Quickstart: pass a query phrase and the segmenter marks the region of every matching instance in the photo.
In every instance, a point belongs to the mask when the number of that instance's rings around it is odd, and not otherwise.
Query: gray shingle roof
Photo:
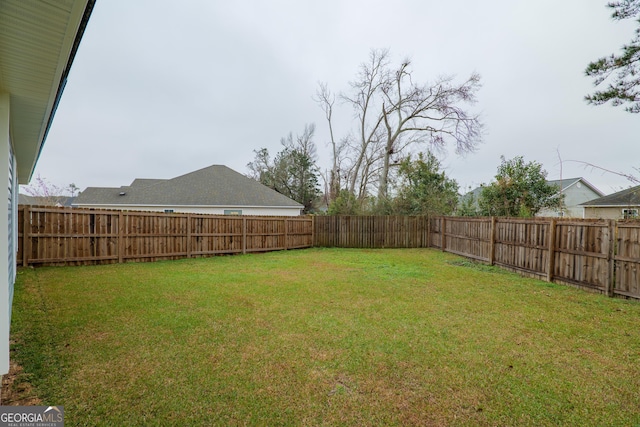
[[[551,185],[556,186],[562,190],[563,190],[581,180],[581,178],[570,178],[572,179],[551,180],[547,180],[547,184]]]
[[[621,207],[630,206],[640,206],[640,185],[635,187],[632,187],[625,190],[586,202],[581,204],[583,206],[623,206]]]
[[[144,179],[138,178],[134,180],[130,186],[131,187],[141,187],[148,186],[154,184],[161,183],[159,182],[164,182],[167,180],[161,179]]]
[[[223,165],[213,165],[169,180],[155,179],[135,179],[131,185],[118,188],[89,187],[77,197],[75,205],[150,205],[173,206],[248,206],[283,207],[302,207],[302,205],[270,188]]]
[[[604,196],[604,193],[603,193],[583,178],[579,177],[577,178],[572,178],[557,180],[548,180],[547,183],[551,185],[555,185],[561,189],[561,191],[565,191],[566,189],[579,182],[581,182],[588,187],[593,191],[598,194]]]

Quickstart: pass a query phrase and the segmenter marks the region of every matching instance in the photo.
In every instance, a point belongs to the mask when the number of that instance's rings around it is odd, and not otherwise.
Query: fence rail
[[[78,265],[149,261],[211,256],[221,254],[260,252],[310,247],[313,243],[313,220],[309,217],[280,217],[226,216],[60,208],[48,207],[20,206],[18,211],[19,229],[18,262],[22,265]]]
[[[571,220],[548,218],[484,218],[397,216],[337,216],[289,217],[224,216],[19,206],[19,230],[18,263],[22,265],[77,265],[149,261],[313,247],[390,248],[436,248],[483,262],[500,266],[549,281],[575,285],[607,294],[640,299],[640,221]]]

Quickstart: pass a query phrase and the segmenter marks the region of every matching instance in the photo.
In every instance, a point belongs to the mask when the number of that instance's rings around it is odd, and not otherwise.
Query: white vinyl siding
[[[8,178],[8,273],[9,295],[9,315],[11,318],[11,312],[14,289],[14,285],[16,277],[16,257],[18,248],[17,225],[18,192],[19,194],[16,162],[11,145],[9,145],[8,167],[9,171]]]
[[[10,96],[5,93],[0,93],[0,177],[5,177],[5,181],[0,183],[0,187],[7,190],[4,196],[8,204],[6,215],[0,215],[0,375],[6,374],[9,369],[9,337],[11,318],[11,308],[13,293],[13,287],[15,275],[15,264],[10,261],[15,259],[14,247],[15,243],[15,232],[14,227],[15,223],[12,191],[14,187],[15,163],[11,150],[11,145],[9,129],[9,118]]]

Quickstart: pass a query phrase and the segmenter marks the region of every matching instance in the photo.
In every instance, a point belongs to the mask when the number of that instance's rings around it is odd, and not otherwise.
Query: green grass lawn
[[[45,405],[64,405],[67,425],[329,425],[632,426],[640,424],[640,304],[524,278],[433,250],[375,250],[313,249],[286,252],[140,264],[24,269],[19,272],[13,308],[13,358],[24,367],[23,381],[28,380]]]

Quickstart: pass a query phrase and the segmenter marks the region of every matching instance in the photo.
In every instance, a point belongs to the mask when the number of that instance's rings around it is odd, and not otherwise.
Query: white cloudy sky
[[[605,0],[462,0],[449,2],[429,0],[322,0],[231,1],[227,0],[98,0],[74,63],[67,86],[34,175],[39,175],[57,186],[117,186],[129,184],[134,178],[170,178],[213,164],[224,164],[244,174],[255,149],[266,147],[273,153],[280,150],[280,138],[290,133],[301,133],[306,123],[317,124],[316,142],[324,165],[328,167],[328,133],[322,112],[312,99],[319,81],[326,82],[335,93],[345,89],[372,48],[389,48],[396,63],[407,56],[413,60],[414,79],[425,82],[445,74],[455,74],[461,79],[476,71],[481,74],[483,85],[474,108],[481,113],[486,127],[484,142],[475,154],[460,158],[451,153],[442,159],[448,173],[464,188],[492,180],[502,155],[511,158],[517,155],[542,163],[552,179],[582,176],[608,194],[630,185],[624,178],[591,170],[578,163],[559,162],[558,151],[564,160],[574,159],[629,173],[640,164],[640,117],[609,106],[588,106],[582,99],[593,87],[583,72],[588,62],[616,51],[633,37],[634,22],[612,22]],[[336,113],[343,117],[339,133],[346,133],[351,112],[344,107]]]

